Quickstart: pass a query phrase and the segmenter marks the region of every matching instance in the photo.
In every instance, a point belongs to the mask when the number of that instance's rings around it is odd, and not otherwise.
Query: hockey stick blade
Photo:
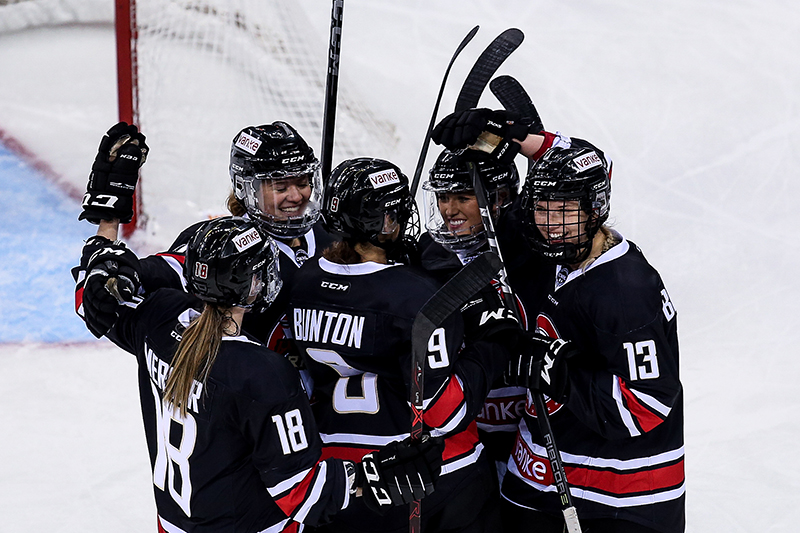
[[[494,74],[511,53],[518,48],[524,38],[523,32],[515,28],[510,28],[497,36],[481,54],[474,64],[463,85],[456,102],[455,111],[461,111],[477,107],[480,98],[485,88]]]
[[[433,129],[445,87],[452,66],[460,53],[473,38],[480,27],[476,25],[463,39],[455,51],[445,71],[433,111],[426,133],[413,178],[410,190],[413,199],[416,194],[425,160],[426,159]]]
[[[518,80],[511,76],[507,75],[503,75],[493,79],[490,83],[490,87],[491,91],[505,109],[516,113],[520,115],[520,120],[526,124],[531,124],[530,132],[538,132],[544,130],[543,125],[538,112],[530,97]]]
[[[464,267],[429,299],[418,312],[412,325],[412,379],[411,402],[414,413],[412,413],[412,438],[421,437],[422,423],[421,415],[423,396],[423,373],[429,338],[433,332],[437,328],[467,300],[491,282],[501,267],[500,260],[495,253],[485,252],[474,259]]]

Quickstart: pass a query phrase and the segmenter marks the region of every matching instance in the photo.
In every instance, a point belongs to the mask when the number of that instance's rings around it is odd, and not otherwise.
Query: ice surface
[[[614,157],[612,215],[617,229],[639,245],[661,273],[679,313],[683,383],[686,391],[686,440],[688,532],[792,532],[800,521],[800,467],[794,457],[800,434],[800,400],[798,396],[800,325],[797,315],[799,245],[796,235],[800,130],[800,5],[780,0],[703,0],[571,2],[459,0],[384,2],[349,0],[345,8],[341,68],[380,117],[396,124],[401,143],[396,162],[411,175],[444,69],[461,37],[476,23],[482,28],[454,66],[441,110],[452,110],[460,83],[480,50],[499,32],[514,25],[524,31],[527,39],[499,72],[516,76],[531,93],[547,128],[590,139]],[[0,388],[4,459],[0,477],[0,531],[75,532],[93,529],[140,531],[154,527],[154,511],[131,358],[103,341],[75,343],[8,343],[0,347]],[[27,146],[73,188],[81,189],[100,136],[116,119],[112,30],[109,24],[38,29],[0,35],[0,128]],[[52,340],[48,332],[71,329],[74,316],[53,314],[51,298],[42,297],[34,310],[19,304],[13,292],[2,292],[2,328],[43,328],[26,336],[33,341]],[[45,252],[62,261],[78,235],[65,224],[52,223],[48,229],[64,243],[43,248],[31,237],[29,249],[3,244],[2,283],[15,272],[15,258],[24,254],[32,271]],[[311,18],[309,30],[327,36],[331,4],[322,0],[299,0]],[[15,224],[23,216],[47,217],[3,204],[2,227],[29,236],[38,225]],[[66,273],[40,270],[36,282],[52,295],[63,293]],[[20,205],[32,200],[18,192],[3,170],[3,192]],[[156,234],[139,245],[143,251],[175,236]],[[488,94],[481,103],[492,108],[498,104]],[[47,328],[32,316],[50,317]],[[54,199],[51,204],[54,213],[64,208]],[[84,237],[94,228],[82,223]],[[23,314],[29,321],[10,322]]]

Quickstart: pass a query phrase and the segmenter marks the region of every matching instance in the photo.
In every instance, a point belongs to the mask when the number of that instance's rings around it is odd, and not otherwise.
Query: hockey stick
[[[538,112],[530,97],[518,80],[511,76],[503,75],[492,80],[490,84],[491,91],[505,109],[511,111],[518,113],[520,116],[520,121],[531,125],[530,131],[535,132],[543,131],[543,125]]]
[[[490,86],[491,91],[505,109],[519,114],[521,122],[530,124],[529,131],[537,133],[544,129],[541,119],[538,112],[529,95],[518,81],[511,76],[505,75],[496,78],[491,81]],[[534,161],[528,160],[527,170],[530,171]]]
[[[458,96],[455,107],[455,111],[461,111],[477,107],[480,97],[491,78],[497,70],[513,51],[517,49],[524,39],[523,32],[515,28],[510,28],[498,35],[480,55],[473,66],[466,79]]]
[[[410,400],[412,410],[411,425],[411,440],[421,440],[423,430],[424,370],[429,340],[434,331],[451,315],[461,307],[469,298],[488,285],[502,266],[499,258],[490,251],[478,256],[465,266],[430,298],[418,312],[412,325],[412,374]],[[421,517],[420,500],[410,503],[409,528],[410,533],[420,533],[421,529],[420,521]]]
[[[556,445],[547,409],[541,392],[532,393],[534,400],[539,428],[543,435],[557,491],[561,501],[561,505],[565,520],[567,533],[582,533],[576,510],[570,494],[562,461]],[[507,275],[503,262],[500,248],[497,241],[493,222],[485,189],[474,163],[469,162],[468,165],[473,182],[476,197],[490,250],[499,258],[501,264],[499,278],[504,302],[520,323],[516,303],[516,299],[507,280]]]
[[[339,65],[341,45],[341,36],[344,4],[344,0],[332,0],[330,40],[329,39],[327,74],[323,116],[323,122],[322,143],[320,156],[321,162],[321,176],[325,184],[331,171],[337,98],[339,74]]]
[[[476,25],[463,39],[455,51],[445,71],[440,88],[422,147],[415,171],[410,189],[411,197],[414,198],[416,194],[425,160],[427,156],[432,133],[445,86],[453,63],[460,53],[476,34],[480,26]]]

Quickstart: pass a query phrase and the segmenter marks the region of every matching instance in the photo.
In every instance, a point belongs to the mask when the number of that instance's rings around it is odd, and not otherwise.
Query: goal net
[[[201,217],[225,214],[225,200],[230,189],[228,166],[230,144],[235,134],[244,127],[282,120],[291,123],[320,155],[327,60],[327,35],[314,34],[304,11],[291,0],[117,0],[118,35],[126,29],[120,14],[130,12],[128,24],[131,31],[131,116],[146,135],[151,151],[142,172],[139,226],[152,235],[176,235],[182,228]],[[378,119],[348,88],[347,82],[339,85],[333,165],[345,158],[391,152],[398,141],[393,125]]]
[[[229,191],[228,160],[232,138],[244,127],[282,120],[293,125],[320,157],[329,34],[313,29],[306,11],[293,0],[0,0],[0,34],[56,26],[105,26],[116,22],[118,65],[120,117],[137,124],[145,134],[151,151],[141,173],[137,237],[158,247],[168,244],[183,228],[204,217],[226,214],[225,201]],[[362,156],[390,157],[397,151],[398,137],[395,125],[375,115],[343,74],[339,84],[333,165],[346,158]],[[82,171],[73,188],[82,190],[86,182]],[[326,17],[330,15],[330,3],[320,3]],[[98,141],[104,130],[97,130]]]

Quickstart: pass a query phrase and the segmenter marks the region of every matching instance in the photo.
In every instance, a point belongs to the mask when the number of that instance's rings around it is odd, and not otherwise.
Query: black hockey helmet
[[[416,239],[419,234],[419,222],[415,203],[409,192],[409,180],[396,165],[388,161],[371,158],[357,158],[344,161],[334,168],[325,188],[323,211],[323,217],[327,230],[334,235],[348,242],[369,242],[385,249],[390,241],[381,240],[379,236],[391,234],[399,227],[399,237]]]
[[[229,170],[232,181],[234,194],[244,205],[250,217],[263,223],[268,233],[278,238],[296,238],[307,232],[320,217],[321,191],[320,164],[312,149],[292,126],[281,121],[270,124],[248,127],[237,133],[232,142]],[[285,191],[295,186],[295,197],[287,200]],[[270,193],[274,190],[281,194],[277,197]]]
[[[230,216],[215,219],[202,226],[190,240],[187,248],[184,268],[188,282],[188,290],[202,300],[224,306],[251,307],[257,303],[267,306],[275,300],[282,285],[279,272],[277,246],[261,225],[243,218]]]
[[[583,261],[590,252],[593,238],[609,215],[611,189],[610,184],[610,166],[603,152],[589,145],[588,147],[550,148],[535,164],[528,173],[521,195],[522,216],[526,236],[532,247],[546,258],[562,264],[574,264]],[[566,202],[577,201],[577,208],[570,210]]]
[[[470,254],[478,251],[486,242],[486,235],[482,223],[474,225],[467,231],[456,233],[450,230],[441,212],[438,201],[443,195],[458,193],[475,194],[473,182],[468,163],[474,164],[485,187],[493,219],[495,222],[508,206],[517,198],[520,180],[515,163],[502,164],[495,159],[481,153],[472,154],[455,152],[446,149],[441,152],[429,173],[429,179],[423,183],[422,187],[425,192],[425,202],[426,228],[433,240],[454,252]]]

